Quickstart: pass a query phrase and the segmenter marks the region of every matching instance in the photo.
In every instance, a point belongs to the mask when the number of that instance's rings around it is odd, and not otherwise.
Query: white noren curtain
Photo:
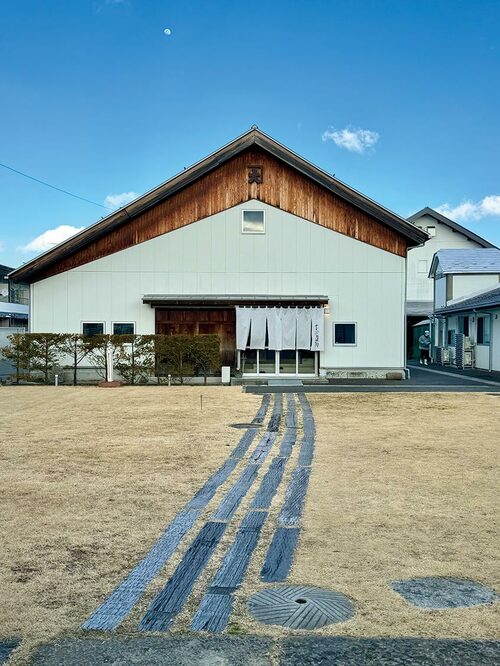
[[[267,319],[268,341],[268,348],[271,350],[282,350],[282,320],[280,316],[280,311],[281,309],[273,307],[274,308],[267,308]]]
[[[265,349],[266,334],[267,308],[261,307],[263,308],[251,308],[251,318],[250,341],[250,348],[255,349]]]
[[[324,351],[324,311],[323,307],[318,307],[314,308],[311,308],[312,331],[311,350],[314,351]]]
[[[298,349],[318,351],[324,351],[324,311],[322,307],[312,308],[236,307],[236,328],[237,350],[244,350],[247,346],[249,335],[250,339],[249,347],[253,349],[264,349],[266,345],[266,328],[268,340],[267,346],[271,350],[293,350]]]
[[[243,350],[246,348],[250,331],[251,315],[251,308],[240,307],[236,307],[236,334],[237,350]]]
[[[311,310],[306,308],[297,308],[297,335],[296,348],[298,349],[311,350]]]
[[[296,339],[297,317],[297,308],[280,308],[280,312],[282,327],[282,350],[296,350]]]

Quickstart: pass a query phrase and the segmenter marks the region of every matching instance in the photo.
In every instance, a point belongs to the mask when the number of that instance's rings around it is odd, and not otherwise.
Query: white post
[[[108,347],[106,354],[107,362],[107,374],[106,381],[108,382],[112,382],[113,380],[113,351],[111,347]]]
[[[171,374],[168,374],[168,386],[171,386]]]
[[[58,384],[58,374],[55,374],[55,385],[57,388]]]

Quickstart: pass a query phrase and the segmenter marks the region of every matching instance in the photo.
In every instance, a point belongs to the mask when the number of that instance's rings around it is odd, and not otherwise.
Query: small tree
[[[146,383],[154,373],[155,369],[155,356],[154,335],[123,335],[119,336],[113,336],[113,341],[116,351],[116,360],[115,367],[127,383],[133,384],[140,383]]]
[[[33,347],[33,354],[31,360],[31,368],[42,372],[44,377],[44,382],[49,384],[49,376],[60,357],[61,353],[61,346],[66,336],[62,334],[46,333],[41,333],[37,334],[28,334],[32,341]]]
[[[5,346],[0,350],[3,357],[15,367],[16,373],[16,383],[18,384],[23,374],[29,375],[30,364],[33,353],[33,346],[31,338],[29,334],[17,333],[8,336],[9,345]]]
[[[193,338],[191,353],[192,357],[192,361],[196,370],[202,374],[204,378],[204,384],[207,384],[207,375],[211,372],[215,373],[219,370],[221,365],[220,352],[220,338],[216,335],[200,335]]]
[[[108,373],[108,349],[113,346],[111,340],[111,335],[101,334],[85,337],[83,339],[83,345],[86,352],[86,356],[89,362],[95,369],[98,375],[104,379],[107,379]]]
[[[193,375],[194,367],[192,360],[193,337],[184,335],[156,335],[155,340],[156,370],[159,384],[161,381],[161,377],[170,374],[182,385],[186,377]]]
[[[78,334],[67,334],[62,341],[61,339],[60,348],[61,352],[66,355],[71,356],[72,360],[73,380],[73,385],[77,385],[77,370],[78,366],[88,354],[88,349],[82,336]]]

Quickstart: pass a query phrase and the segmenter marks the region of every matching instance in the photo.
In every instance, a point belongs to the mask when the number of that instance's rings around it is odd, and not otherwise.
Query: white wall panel
[[[34,284],[33,329],[80,332],[81,321],[106,320],[106,330],[111,331],[111,321],[136,321],[138,333],[154,333],[154,310],[141,302],[145,293],[181,294],[238,294],[329,295],[331,313],[326,317],[325,351],[321,356],[322,367],[403,367],[405,259],[342,235],[259,202],[253,201],[143,243]],[[358,343],[356,347],[332,347],[332,321],[354,321],[358,323]],[[262,235],[241,234],[241,212],[243,208],[266,209],[266,233]]]
[[[487,274],[469,275],[453,275],[453,300],[466,297],[470,295],[491,289],[499,286],[500,282],[498,274]]]
[[[433,256],[439,249],[454,249],[458,248],[473,249],[481,247],[478,243],[469,239],[461,233],[453,231],[450,227],[441,223],[430,216],[425,215],[415,221],[415,225],[425,231],[428,226],[435,227],[436,235],[432,237],[421,247],[412,248],[408,253],[408,289],[407,296],[408,300],[433,301],[433,293],[432,279],[428,278],[428,274]],[[419,272],[419,261],[425,261],[427,266],[427,273]]]

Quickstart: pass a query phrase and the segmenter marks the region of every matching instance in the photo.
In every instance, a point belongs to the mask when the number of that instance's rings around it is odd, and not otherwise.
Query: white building
[[[324,172],[254,128],[223,148],[131,203],[13,272],[10,279],[30,282],[30,326],[32,332],[126,333],[219,333],[223,362],[248,375],[298,375],[383,376],[389,371],[401,371],[405,366],[405,314],[407,250],[426,241],[427,233]]]
[[[500,250],[492,249],[460,250],[441,250],[434,256],[430,270],[430,276],[434,281],[434,344],[439,348],[452,350],[450,361],[455,359],[456,333],[465,336],[466,348],[470,350],[471,365],[482,369],[500,371]]]
[[[412,248],[408,254],[407,305],[407,312],[409,319],[409,323],[415,323],[416,318],[421,319],[433,312],[433,280],[428,276],[433,257],[441,249],[465,249],[496,248],[493,244],[429,207],[426,207],[408,218],[409,221],[429,234],[429,239],[424,245]]]

